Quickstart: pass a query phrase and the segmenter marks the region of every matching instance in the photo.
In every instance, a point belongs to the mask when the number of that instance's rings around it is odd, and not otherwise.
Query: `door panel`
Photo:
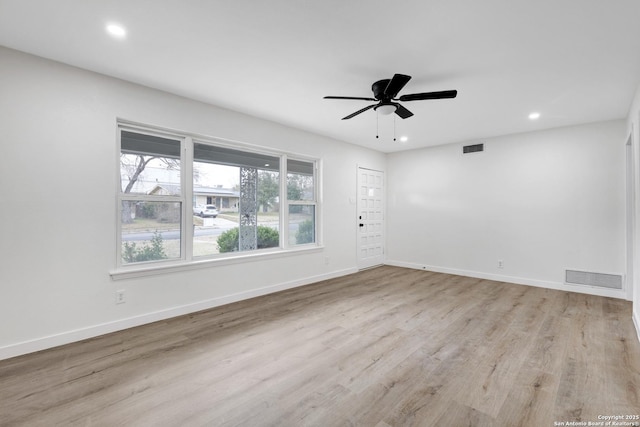
[[[384,172],[362,168],[358,168],[358,189],[357,208],[358,240],[357,244],[358,254],[358,267],[361,269],[383,264],[384,259]]]

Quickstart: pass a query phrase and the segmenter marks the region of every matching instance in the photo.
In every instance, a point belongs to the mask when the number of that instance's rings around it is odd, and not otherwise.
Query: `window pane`
[[[287,194],[289,202],[298,200],[305,201],[311,201],[315,200],[314,187],[313,163],[293,160],[288,159],[287,164],[288,171],[287,176]]]
[[[134,194],[180,195],[180,141],[130,132],[122,131],[121,136],[121,150],[120,163],[121,189],[123,193]]]
[[[193,253],[195,257],[215,255],[221,253],[279,247],[279,207],[280,203],[279,186],[279,172],[275,170],[217,164],[210,162],[194,161],[193,193],[194,217],[194,226]],[[245,219],[242,223],[244,244],[240,246],[240,212],[241,200],[253,202],[242,212]],[[247,177],[253,177],[251,182],[241,182],[240,178],[242,170],[254,172],[243,174]],[[218,215],[206,214],[206,206],[214,206]]]
[[[228,216],[237,216],[239,199],[239,184],[240,168],[229,166],[198,162],[193,162],[193,206],[214,205],[221,215]],[[194,209],[194,213],[200,213]]]
[[[289,234],[289,245],[295,245],[306,244],[315,242],[315,206],[311,205],[303,205],[289,204],[289,222],[288,226]]]
[[[181,245],[181,202],[160,202],[122,201],[121,219],[122,259],[123,264],[168,259],[177,259],[181,257],[180,249]]]
[[[277,224],[279,220],[280,197],[279,172],[258,170],[258,178],[257,199],[259,212],[258,213],[258,223],[265,225],[275,224],[273,228],[277,228]]]
[[[194,161],[193,165],[193,222],[194,226],[193,247],[193,253],[195,257],[215,255],[221,252],[228,252],[237,251],[238,211],[240,194],[239,189],[240,167]],[[215,206],[216,216],[207,212],[207,207]]]
[[[258,204],[257,223],[257,245],[259,249],[279,247],[279,236],[280,186],[279,182],[280,176],[279,172],[268,170],[258,170],[258,177],[257,200]]]

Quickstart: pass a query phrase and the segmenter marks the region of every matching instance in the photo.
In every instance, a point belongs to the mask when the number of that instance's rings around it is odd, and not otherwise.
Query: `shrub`
[[[257,239],[258,249],[276,247],[279,245],[279,232],[271,227],[265,226],[258,226],[257,233],[258,234]]]
[[[218,237],[217,241],[220,253],[238,251],[239,231],[238,227],[233,228],[224,232]]]
[[[138,248],[135,242],[124,242],[122,254],[123,259],[126,263],[147,261],[165,259],[167,257],[164,251],[162,235],[156,230],[151,240],[151,244],[142,246]]]
[[[144,203],[136,205],[136,217],[143,218],[148,218],[155,219],[157,214],[157,205],[149,203]]]
[[[314,225],[312,220],[306,220],[299,224],[298,230],[296,234],[296,244],[303,244],[310,243],[314,242]]]
[[[239,251],[239,227],[234,228],[226,231],[219,236],[217,240],[220,253]],[[277,230],[267,226],[259,226],[257,228],[257,248],[260,249],[273,247],[277,247],[279,244],[279,234]]]

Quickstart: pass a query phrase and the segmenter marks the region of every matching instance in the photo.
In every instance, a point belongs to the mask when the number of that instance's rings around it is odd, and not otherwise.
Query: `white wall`
[[[634,99],[630,108],[627,120],[627,138],[631,137],[633,158],[635,190],[634,223],[635,227],[633,239],[634,247],[634,253],[633,268],[634,272],[633,309],[633,317],[636,329],[640,340],[640,202],[640,102],[640,86],[638,86]]]
[[[388,155],[388,223],[387,260],[392,264],[553,288],[626,298],[625,292],[564,285],[564,269],[574,269],[604,273],[625,274],[625,122],[621,120],[488,139],[469,143],[484,142],[485,152],[462,155],[462,143]],[[497,260],[503,260],[505,268],[498,268]]]
[[[385,158],[383,154],[269,122],[0,47],[0,114],[3,160],[0,170],[0,264],[0,359],[245,297],[356,271],[356,209],[349,199],[356,200],[356,165],[385,170]],[[108,273],[115,267],[117,162],[116,139],[116,118],[246,142],[321,158],[324,164],[324,251],[250,262],[250,266],[241,264],[220,266],[144,278],[113,281]],[[127,303],[115,306],[114,294],[116,289],[126,289]]]

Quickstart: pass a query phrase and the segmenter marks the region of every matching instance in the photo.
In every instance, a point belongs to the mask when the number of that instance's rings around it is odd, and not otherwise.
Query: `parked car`
[[[197,215],[204,218],[205,217],[209,217],[216,218],[219,213],[215,205],[198,205],[194,206],[193,211],[194,215]]]

